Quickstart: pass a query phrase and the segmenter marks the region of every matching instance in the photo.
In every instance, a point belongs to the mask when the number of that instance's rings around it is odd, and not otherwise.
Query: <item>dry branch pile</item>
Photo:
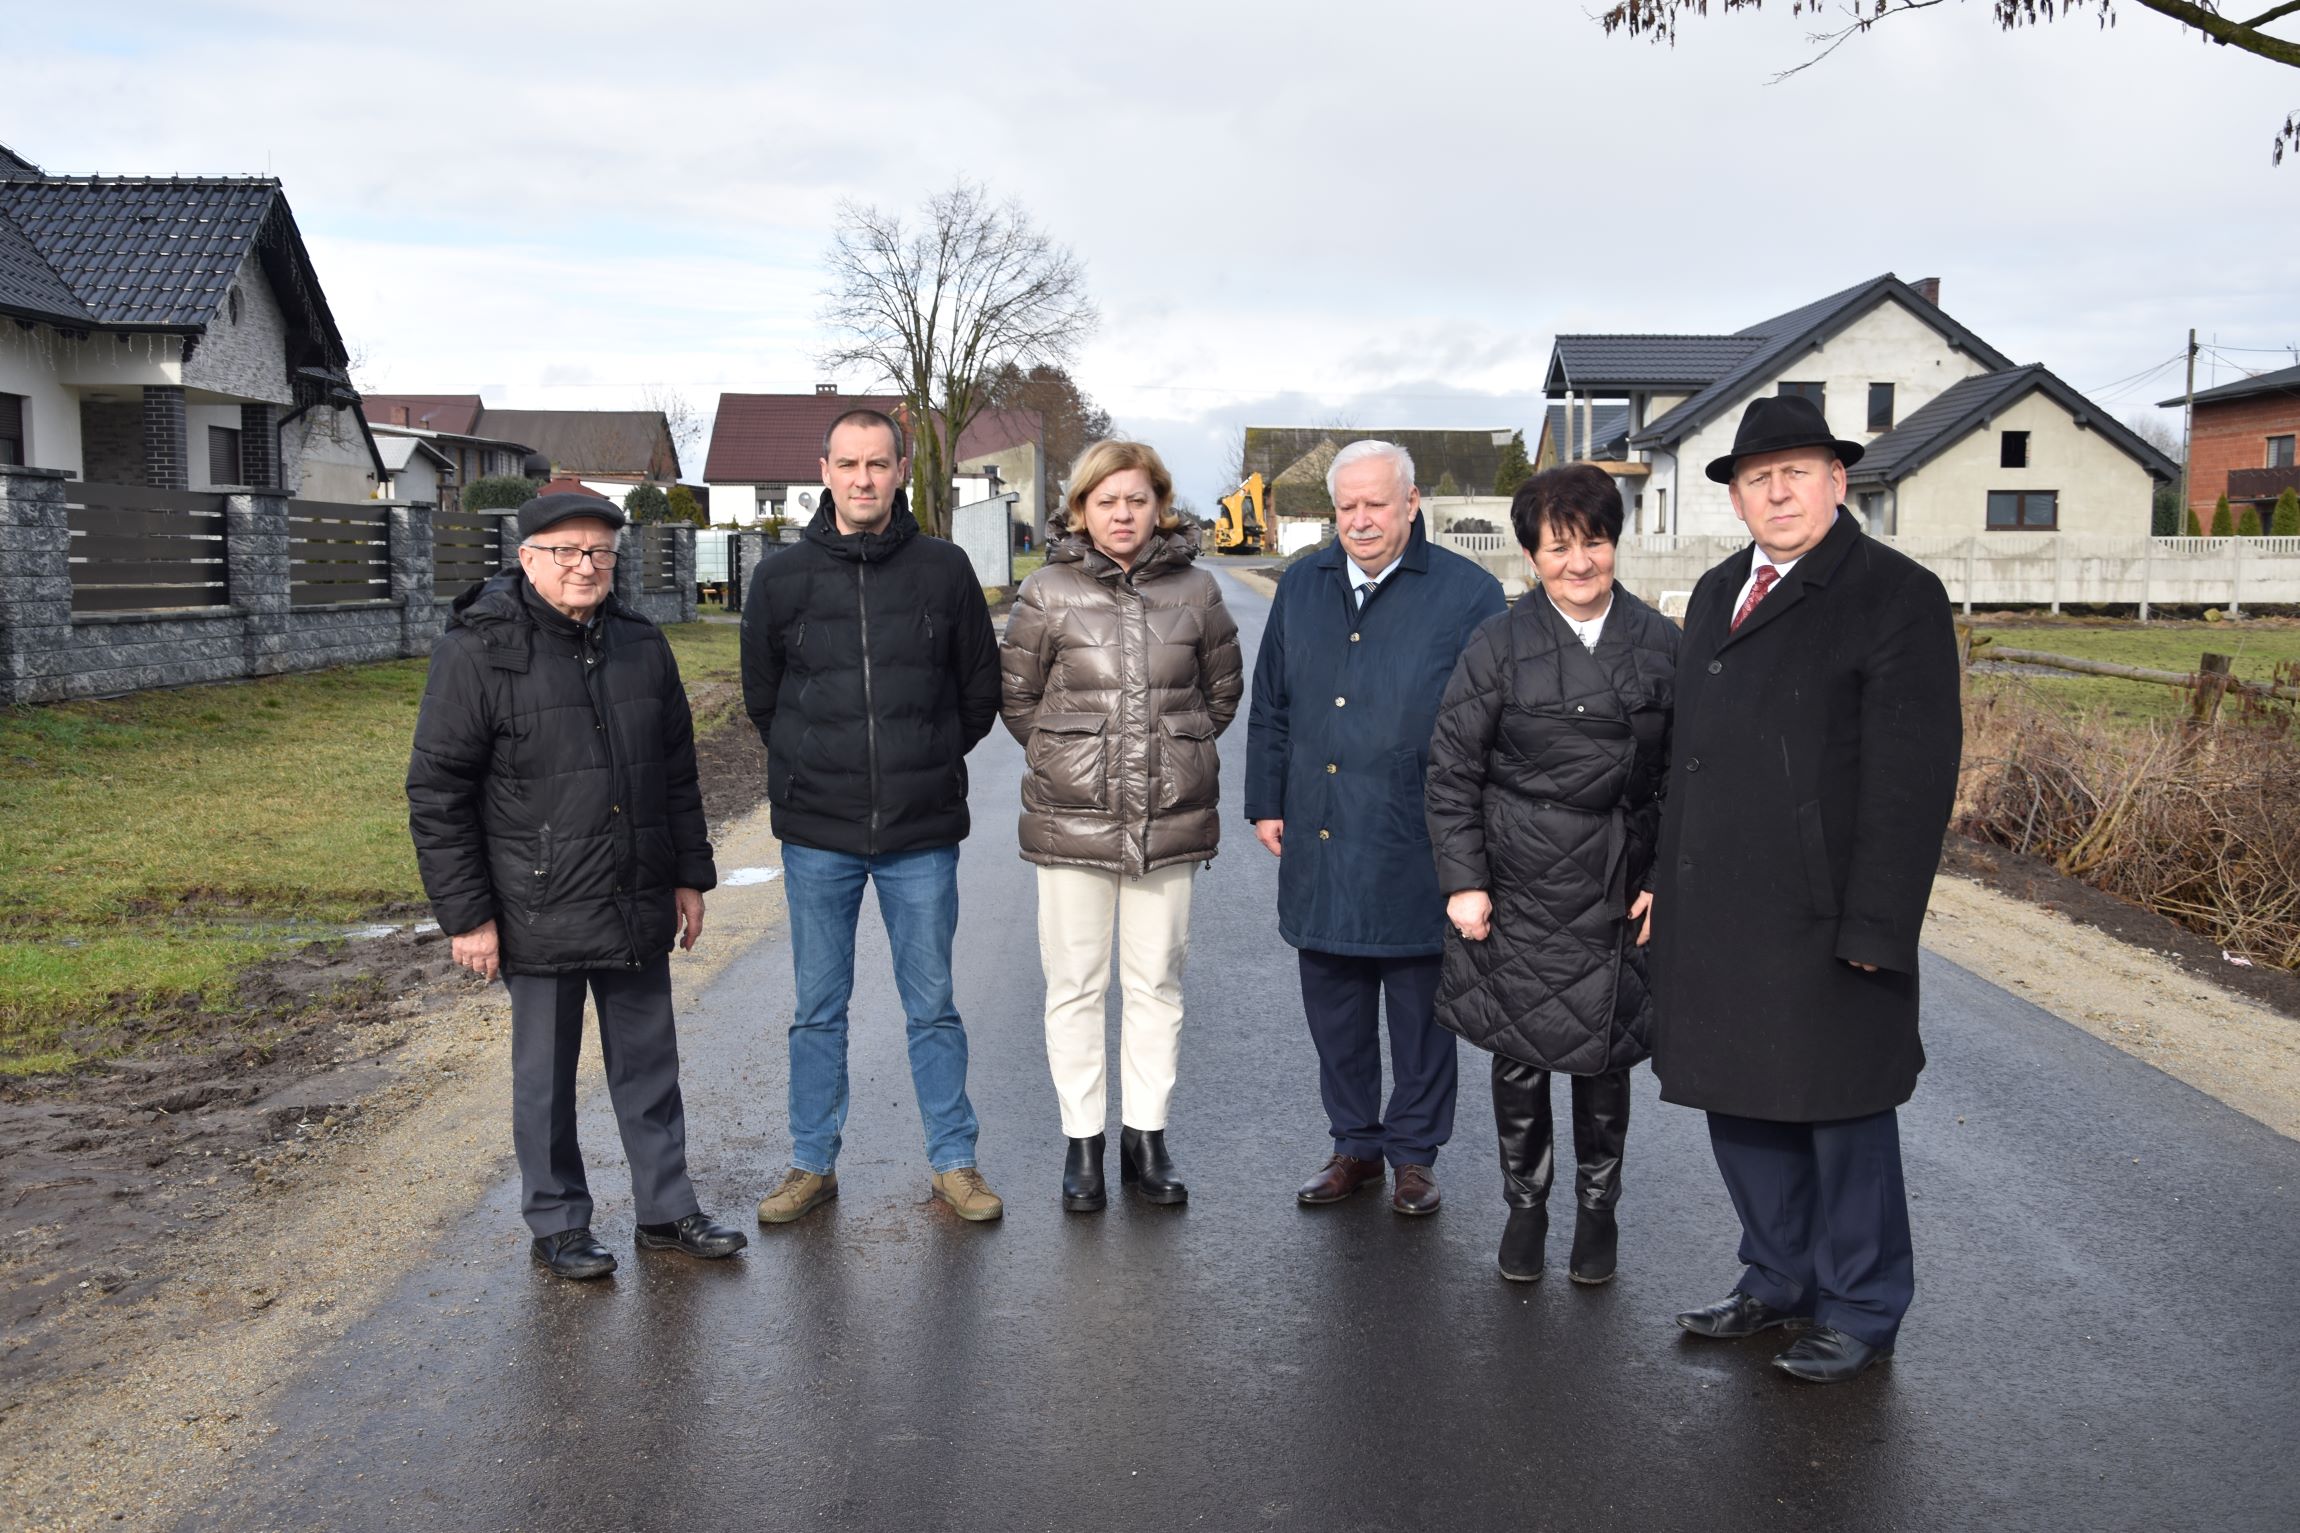
[[[1956,823],[1967,834],[2054,862],[2062,871],[2180,921],[2230,950],[2285,969],[2300,969],[2300,752],[2289,705],[2248,703],[2209,726],[2118,724],[2057,709],[2015,684],[1970,699]]]

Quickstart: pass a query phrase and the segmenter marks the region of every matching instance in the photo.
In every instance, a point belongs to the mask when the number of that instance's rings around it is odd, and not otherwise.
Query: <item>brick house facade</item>
[[[2208,528],[2220,495],[2227,494],[2235,511],[2248,504],[2259,506],[2264,518],[2284,488],[2300,489],[2300,385],[2300,367],[2292,367],[2210,389],[2195,395],[2190,437],[2189,507]],[[2167,408],[2180,408],[2186,401],[2178,397],[2162,403]]]

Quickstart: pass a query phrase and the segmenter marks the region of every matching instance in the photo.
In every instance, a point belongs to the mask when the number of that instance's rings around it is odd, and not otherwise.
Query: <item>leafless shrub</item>
[[[2300,749],[2289,704],[2234,702],[2218,723],[2198,728],[2182,723],[2135,725],[2065,712],[2016,682],[1970,701],[1956,823],[1966,834],[2053,862],[2061,871],[2175,919],[2233,951],[2287,969],[2300,968],[2300,814],[2292,799],[2300,779]]]

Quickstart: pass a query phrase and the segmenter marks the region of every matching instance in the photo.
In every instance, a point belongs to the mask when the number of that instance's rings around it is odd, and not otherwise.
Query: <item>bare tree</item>
[[[2134,4],[2164,16],[2204,38],[2294,68],[2300,68],[2300,42],[2269,34],[2267,26],[2300,15],[2300,0],[2244,0],[2245,8],[2264,6],[2247,20],[2225,17],[2217,0],[2133,0]],[[1785,0],[1791,15],[1812,17],[1816,29],[1806,39],[1818,52],[1776,76],[1779,80],[1821,61],[1855,35],[1867,32],[1889,18],[1942,5],[1946,0]],[[1597,16],[1608,35],[1618,30],[1674,45],[1678,22],[1686,12],[1705,17],[1711,0],[1617,0]],[[2116,0],[1988,0],[1996,23],[2006,30],[2089,14],[2102,29],[2116,25]],[[2272,144],[2272,163],[2280,164],[2288,148],[2300,153],[2300,110],[2288,115]],[[1764,0],[1717,0],[1721,12],[1761,9]]]
[[[994,203],[983,186],[963,179],[929,200],[918,223],[871,206],[845,203],[829,255],[822,322],[839,340],[819,356],[829,370],[862,367],[879,374],[903,396],[914,438],[912,500],[919,522],[932,535],[946,535],[959,437],[991,401],[991,380],[1001,369],[1066,364],[1099,319],[1086,293],[1082,262],[1036,227],[1015,202]]]
[[[666,428],[683,469],[699,471],[699,453],[704,425],[703,415],[678,388],[659,383],[648,385],[642,390],[641,403],[643,409],[659,412],[664,418]]]

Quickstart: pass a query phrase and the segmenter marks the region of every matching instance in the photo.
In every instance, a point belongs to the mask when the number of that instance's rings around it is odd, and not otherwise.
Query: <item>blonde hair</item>
[[[1172,513],[1173,479],[1155,449],[1144,443],[1111,439],[1090,444],[1073,465],[1064,504],[1064,521],[1066,530],[1080,530],[1084,526],[1079,513],[1091,491],[1113,474],[1138,469],[1147,477],[1157,501],[1157,531],[1172,532],[1179,526],[1179,519]]]

